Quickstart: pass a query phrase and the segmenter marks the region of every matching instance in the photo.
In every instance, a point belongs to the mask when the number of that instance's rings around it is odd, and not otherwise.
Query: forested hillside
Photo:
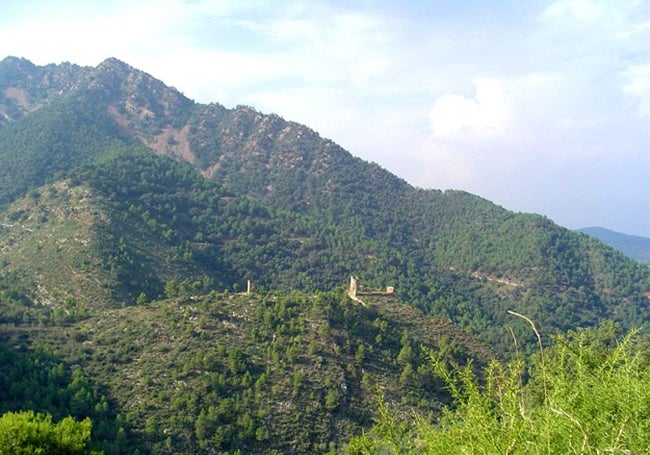
[[[467,192],[417,189],[377,165],[362,161],[307,127],[245,106],[234,108],[196,103],[149,75],[111,58],[94,69],[68,64],[39,67],[17,58],[0,61],[0,322],[7,355],[5,365],[46,362],[62,380],[51,386],[46,377],[34,380],[51,391],[73,387],[61,401],[49,397],[41,408],[28,393],[5,410],[28,408],[58,416],[91,417],[103,430],[93,430],[93,445],[113,454],[132,448],[159,453],[229,451],[327,452],[372,423],[378,384],[403,412],[413,407],[436,416],[448,397],[419,347],[430,346],[463,363],[474,357],[478,366],[495,354],[503,360],[537,349],[535,336],[507,310],[527,315],[548,335],[613,320],[624,330],[650,327],[650,266],[630,260],[594,238],[566,230],[541,215],[514,213]],[[366,307],[343,297],[342,288],[353,274],[360,277],[365,290],[394,286],[395,293]],[[74,374],[84,378],[90,398],[75,409]],[[250,279],[257,294],[241,295]]]
[[[463,334],[449,321],[424,316],[400,303],[394,296],[365,298],[370,306],[364,307],[338,291],[309,296],[298,293],[235,294],[214,292],[203,296],[180,297],[121,309],[108,309],[74,321],[42,321],[38,323],[3,324],[0,331],[3,350],[3,411],[27,407],[59,417],[70,414],[79,419],[89,417],[94,421],[93,442],[106,453],[130,453],[134,448],[155,453],[229,451],[291,453],[324,453],[342,446],[346,440],[372,423],[380,389],[385,399],[404,412],[415,409],[425,413],[438,413],[449,396],[428,367],[424,349],[434,349],[447,359],[465,364],[470,357],[480,366],[491,356],[481,344]],[[30,353],[37,346],[56,346],[56,353],[36,349]]]

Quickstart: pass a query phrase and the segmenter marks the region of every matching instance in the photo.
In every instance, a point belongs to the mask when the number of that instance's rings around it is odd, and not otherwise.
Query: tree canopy
[[[0,455],[72,455],[90,453],[87,449],[90,438],[92,423],[89,417],[81,421],[68,417],[54,423],[51,415],[36,413],[32,411],[23,411],[21,412],[8,412],[0,417]]]

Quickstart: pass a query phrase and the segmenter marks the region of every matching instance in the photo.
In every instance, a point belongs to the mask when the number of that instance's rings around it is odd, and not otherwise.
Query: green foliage
[[[123,426],[106,396],[99,392],[97,386],[90,381],[79,368],[72,369],[56,356],[40,348],[30,352],[23,352],[0,345],[0,413],[18,412],[22,410],[30,410],[40,414],[47,414],[57,421],[71,423],[73,418],[82,421],[88,420],[87,427],[90,435],[90,418],[93,422],[92,436],[89,440],[90,447],[96,450],[100,450],[107,454],[131,453],[128,446],[137,447],[137,443],[133,438],[119,437],[124,431]],[[80,341],[84,338],[80,336],[74,340]]]
[[[116,295],[134,301],[141,293],[154,297],[184,295],[218,289],[222,290],[245,281],[244,274],[266,274],[257,267],[247,267],[258,258],[268,258],[270,249],[272,255],[289,255],[288,242],[280,233],[279,222],[271,220],[267,210],[253,203],[233,198],[219,186],[209,182],[186,166],[169,159],[158,157],[137,149],[126,149],[105,157],[99,165],[84,167],[74,174],[73,179],[86,184],[107,199],[111,223],[102,228],[100,248],[104,267],[114,278],[119,287],[115,289]]]
[[[34,312],[29,310],[32,302],[29,296],[29,292],[21,281],[20,274],[14,271],[0,276],[0,321],[5,322],[21,322],[34,317]]]
[[[7,412],[0,417],[0,454],[5,455],[57,454],[70,455],[88,453],[88,445],[92,424],[88,417],[82,421],[77,421],[70,417],[65,418],[58,422],[54,423],[50,415],[36,414],[32,411],[25,411],[20,413]]]
[[[90,161],[120,145],[133,143],[110,118],[107,112],[90,97],[80,94],[59,100],[36,111],[19,122],[15,122],[0,128],[0,206],[4,206],[28,190],[38,187],[55,177],[79,165]]]
[[[650,362],[646,341],[635,330],[617,341],[612,325],[606,325],[597,330],[584,330],[557,337],[552,347],[540,353],[528,370],[520,359],[505,364],[494,360],[485,370],[483,382],[468,367],[451,369],[432,354],[433,368],[445,381],[454,399],[454,407],[447,410],[438,424],[421,417],[400,421],[384,410],[381,419],[371,432],[354,438],[348,446],[348,453],[394,453],[551,454],[650,453]],[[530,373],[529,382],[523,380]]]

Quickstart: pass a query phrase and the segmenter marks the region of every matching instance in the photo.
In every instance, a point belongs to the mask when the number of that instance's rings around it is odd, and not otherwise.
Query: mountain
[[[93,68],[68,64],[40,66],[11,56],[0,62],[0,333],[8,349],[27,356],[36,345],[56,349],[55,377],[71,377],[80,371],[107,396],[85,400],[76,410],[105,422],[104,440],[115,440],[117,430],[143,450],[159,453],[227,451],[326,452],[372,421],[371,400],[362,380],[366,373],[404,413],[413,407],[435,414],[447,397],[423,367],[427,347],[466,364],[471,357],[479,364],[495,354],[506,357],[536,348],[536,339],[527,325],[506,310],[528,315],[545,336],[611,319],[624,328],[650,327],[650,266],[629,259],[596,239],[564,229],[543,216],[511,212],[467,192],[417,189],[375,164],[365,162],[305,126],[242,105],[234,108],[196,103],[153,77],[113,58]],[[365,291],[394,286],[394,295],[370,293],[366,307],[346,297],[342,289],[353,274],[360,277]],[[416,387],[405,387],[413,377],[432,398],[428,404]],[[257,293],[241,294],[251,280]],[[104,409],[105,413],[94,414],[84,409]],[[320,374],[311,364],[323,365]],[[299,385],[289,387],[289,376]]]
[[[600,227],[588,227],[577,230],[578,231],[596,238],[615,249],[621,252],[626,256],[632,259],[646,263],[650,263],[650,238],[625,234]]]
[[[601,245],[561,228],[542,216],[511,213],[477,196],[457,191],[419,190],[374,164],[366,163],[305,126],[243,106],[233,109],[196,103],[149,75],[113,58],[92,69],[69,64],[38,67],[24,60],[9,57],[0,63],[1,112],[6,121],[0,129],[0,200],[8,211],[6,225],[12,224],[16,201],[30,192],[48,192],[54,183],[65,186],[84,185],[106,210],[109,223],[94,234],[92,261],[110,271],[115,282],[104,282],[113,302],[134,301],[141,293],[156,299],[168,280],[212,283],[206,289],[242,286],[249,278],[270,289],[331,290],[355,273],[372,285],[394,283],[405,301],[428,312],[449,317],[488,342],[503,340],[502,327],[507,321],[505,310],[511,308],[535,317],[543,327],[563,330],[605,318],[618,319],[625,327],[648,323],[648,268],[627,261]],[[44,271],[36,288],[60,287]],[[6,271],[27,267],[16,261]],[[61,276],[57,279],[68,285],[72,281]]]

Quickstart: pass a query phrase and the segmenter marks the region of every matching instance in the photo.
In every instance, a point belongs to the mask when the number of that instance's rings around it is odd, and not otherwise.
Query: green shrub
[[[86,448],[90,438],[92,422],[89,418],[77,422],[71,417],[67,417],[56,423],[52,423],[52,417],[48,414],[37,414],[32,411],[24,411],[19,413],[7,412],[0,419],[0,455],[55,454],[70,455],[87,453]]]
[[[484,380],[479,380],[470,366],[462,368],[451,368],[432,354],[433,370],[444,379],[455,401],[455,407],[446,409],[438,422],[434,423],[419,416],[399,420],[387,409],[380,410],[381,419],[369,433],[356,437],[349,443],[348,452],[354,454],[384,453],[473,454],[650,454],[650,365],[647,346],[639,332],[633,331],[623,338],[616,337],[612,323],[596,329],[581,330],[556,338],[552,346],[535,357],[528,366],[520,359],[505,364],[494,360],[484,371]]]

